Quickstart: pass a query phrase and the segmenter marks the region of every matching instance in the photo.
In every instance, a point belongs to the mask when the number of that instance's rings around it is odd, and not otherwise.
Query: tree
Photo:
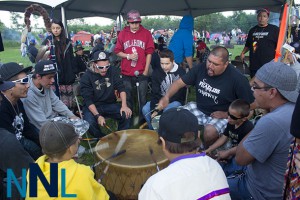
[[[4,23],[1,22],[1,19],[0,21],[0,32],[1,32],[6,28],[4,24]]]
[[[15,12],[9,12],[11,13],[11,17],[10,18],[12,22],[13,26],[12,25],[12,29],[19,31],[21,31],[23,26],[23,25],[19,23],[19,20],[22,19],[21,15],[19,13]]]

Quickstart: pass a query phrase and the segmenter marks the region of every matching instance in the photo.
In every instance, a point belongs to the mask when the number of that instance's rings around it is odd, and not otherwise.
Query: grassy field
[[[22,63],[24,67],[32,66],[32,64],[29,59],[28,57],[22,57],[21,55],[20,48],[16,47],[6,47],[5,45],[5,51],[1,52],[0,53],[0,62],[2,63],[13,62]]]

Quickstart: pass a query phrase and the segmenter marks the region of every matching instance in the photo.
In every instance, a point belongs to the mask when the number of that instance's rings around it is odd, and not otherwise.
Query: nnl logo
[[[37,178],[39,177],[40,180],[45,189],[50,197],[58,197],[58,164],[56,163],[50,163],[50,179],[49,183],[40,168],[37,163],[31,163],[29,167],[29,197],[37,197]],[[14,182],[22,198],[26,198],[26,169],[22,169],[22,181],[21,186],[19,183],[12,169],[8,169],[7,172],[7,197],[10,198],[12,197],[12,183]],[[66,171],[65,169],[61,169],[61,197],[72,198],[77,197],[77,195],[75,194],[66,194]]]

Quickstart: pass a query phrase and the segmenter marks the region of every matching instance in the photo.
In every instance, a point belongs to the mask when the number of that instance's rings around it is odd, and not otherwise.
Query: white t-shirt
[[[186,200],[207,199],[206,197],[210,197],[209,199],[218,200],[227,200],[231,199],[229,193],[229,187],[223,170],[217,162],[204,154],[188,154],[190,155],[181,156],[174,159],[168,167],[150,177],[145,184],[139,194],[139,200],[157,200],[155,199],[164,200]]]

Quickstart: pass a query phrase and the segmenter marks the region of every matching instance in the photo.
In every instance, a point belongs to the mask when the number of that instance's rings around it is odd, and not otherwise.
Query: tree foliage
[[[10,18],[12,23],[12,29],[19,31],[21,31],[23,26],[25,25],[19,23],[19,20],[22,19],[22,15],[21,17],[20,13],[14,12],[10,12],[11,14]]]

